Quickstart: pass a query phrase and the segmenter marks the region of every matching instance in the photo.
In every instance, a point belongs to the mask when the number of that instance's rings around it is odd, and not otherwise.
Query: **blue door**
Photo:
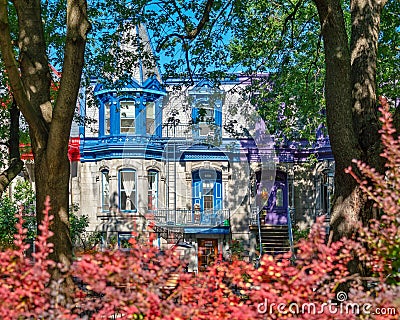
[[[265,224],[283,225],[287,224],[287,217],[288,199],[287,176],[284,172],[278,171],[276,173],[275,182],[270,194],[267,205],[264,209],[266,211],[265,220]]]

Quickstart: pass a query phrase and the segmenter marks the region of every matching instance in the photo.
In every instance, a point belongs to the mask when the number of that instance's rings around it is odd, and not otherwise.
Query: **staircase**
[[[290,246],[288,229],[288,225],[275,225],[261,224],[260,229],[262,249],[263,254],[275,255],[284,253],[290,251]]]

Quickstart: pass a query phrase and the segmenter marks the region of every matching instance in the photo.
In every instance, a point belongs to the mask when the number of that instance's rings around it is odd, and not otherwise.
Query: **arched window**
[[[149,170],[148,173],[148,210],[156,210],[158,207],[158,182],[159,172],[155,170]]]
[[[103,212],[108,211],[109,211],[110,205],[110,200],[109,181],[109,171],[107,170],[102,170],[101,173],[101,207]]]
[[[119,171],[119,206],[121,211],[133,212],[137,212],[137,200],[136,177],[136,171],[132,169],[124,169]]]

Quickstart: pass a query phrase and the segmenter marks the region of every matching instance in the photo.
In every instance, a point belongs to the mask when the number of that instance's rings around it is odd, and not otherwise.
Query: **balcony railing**
[[[163,127],[162,132],[162,136],[165,138],[177,138],[192,139],[193,137],[193,129],[191,125],[189,124],[178,124],[174,126],[169,124],[165,124]]]
[[[157,225],[162,226],[207,226],[211,227],[220,226],[229,226],[230,213],[229,209],[217,210],[212,210],[196,211],[184,209],[179,209],[175,210],[171,209],[158,209],[148,213],[146,217],[149,220],[153,220]]]

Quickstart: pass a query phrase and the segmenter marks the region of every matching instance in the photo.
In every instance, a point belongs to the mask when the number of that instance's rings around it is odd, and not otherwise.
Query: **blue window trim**
[[[137,172],[135,169],[129,168],[123,168],[125,169],[120,169],[118,172],[118,192],[119,210],[122,212],[130,213],[134,213],[137,212],[138,197],[137,186]],[[121,173],[123,172],[134,172],[134,174],[135,182],[134,180],[135,186],[134,190],[135,192],[135,196],[134,203],[135,209],[131,210],[121,209],[121,194],[122,196],[121,189],[121,181],[122,183],[121,177]]]
[[[103,103],[103,117],[102,122],[103,126],[102,130],[103,136],[107,136],[111,135],[111,123],[112,125],[111,118],[112,102],[110,101],[105,101],[107,102]],[[106,113],[107,103],[109,106],[109,123],[110,131],[107,135],[106,130],[106,119],[107,119],[105,115]]]
[[[222,197],[222,184],[221,180],[217,181],[216,180],[215,186],[216,184],[215,188],[216,186],[216,197],[217,199],[221,199]]]
[[[193,133],[195,137],[202,137],[200,134],[200,124],[205,124],[210,125],[213,129],[215,135],[220,135],[222,131],[222,100],[215,101],[213,105],[210,105],[210,94],[203,94],[199,96],[194,95],[195,98],[192,107],[192,112],[191,112],[193,127]],[[199,109],[208,109],[213,110],[213,122],[201,121],[198,119],[199,115]]]
[[[204,199],[203,186],[203,182],[200,177],[200,169],[192,171],[192,209],[194,210],[194,204],[200,204],[201,208],[200,209],[202,212],[204,209]],[[213,206],[216,210],[222,209],[222,171],[216,170],[217,175],[214,183]]]
[[[112,136],[141,135],[149,135],[146,130],[146,102],[153,102],[155,105],[155,115],[154,124],[155,132],[150,135],[162,136],[162,97],[166,95],[166,93],[162,91],[147,90],[140,90],[136,88],[131,89],[127,88],[117,92],[114,90],[102,90],[95,92],[95,96],[98,98],[99,108],[99,113],[98,117],[99,123],[98,127],[99,131],[98,136],[100,138]],[[121,119],[120,114],[120,106],[121,102],[131,102],[135,103],[135,133],[121,133],[120,123]],[[105,128],[105,106],[108,102],[110,105],[110,133],[106,135]],[[84,110],[80,113],[84,114]]]
[[[116,121],[117,125],[117,133],[121,135],[131,136],[136,135],[136,134],[138,130],[138,120],[139,113],[138,108],[139,110],[137,103],[135,99],[123,98],[125,99],[120,99],[118,102],[118,115],[117,117],[118,121]],[[133,133],[121,132],[121,104],[123,104],[124,103],[132,103],[134,108],[134,116],[135,114],[134,121],[134,131]]]

